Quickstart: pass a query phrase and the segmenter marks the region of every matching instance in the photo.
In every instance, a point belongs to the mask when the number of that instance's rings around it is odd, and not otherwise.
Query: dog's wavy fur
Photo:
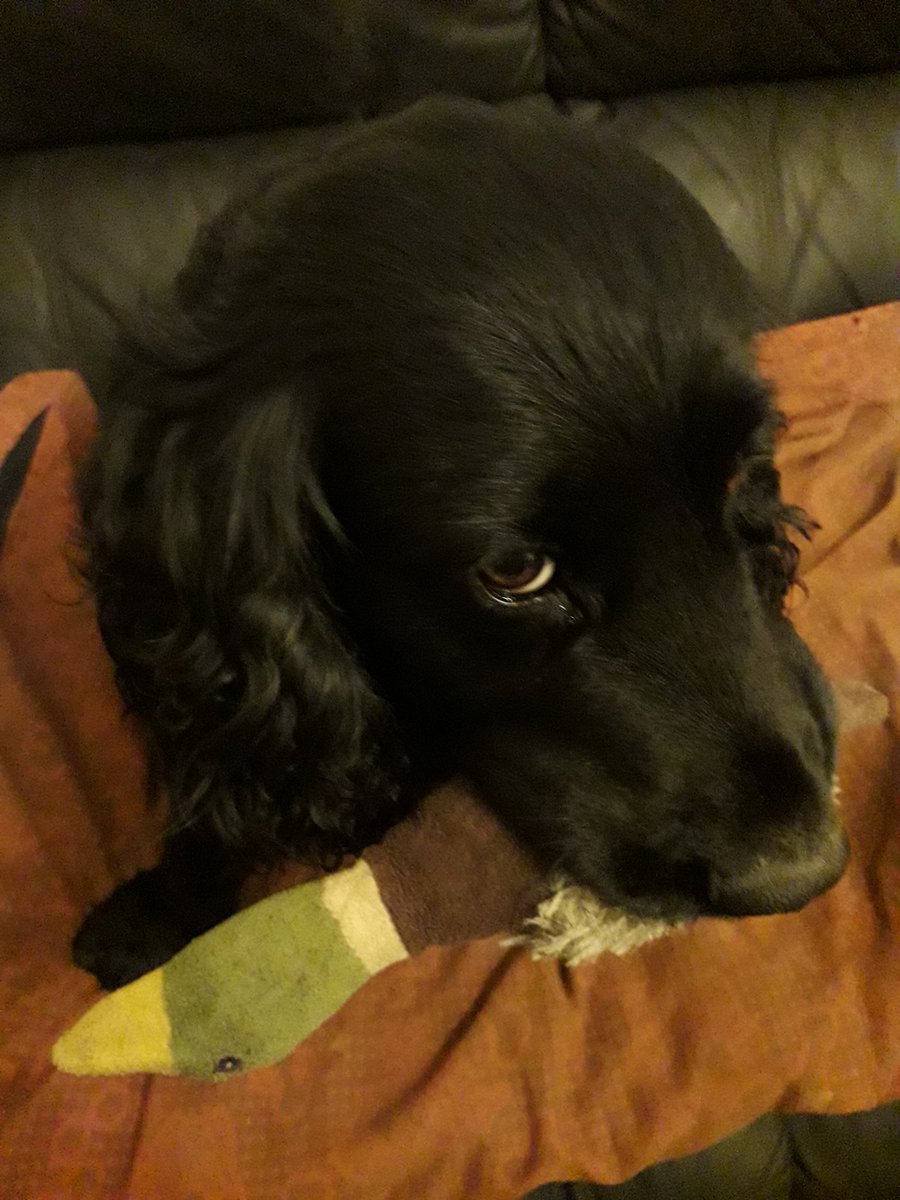
[[[145,720],[172,808],[173,828],[191,827],[201,817],[225,840],[262,863],[290,853],[328,864],[372,842],[398,815],[406,763],[392,711],[360,665],[322,580],[319,556],[323,538],[340,545],[342,535],[317,484],[312,445],[313,404],[300,385],[245,390],[217,360],[233,350],[230,311],[238,321],[245,280],[221,278],[215,253],[217,228],[194,256],[192,271],[207,272],[214,289],[202,302],[221,307],[199,346],[190,342],[192,313],[186,314],[186,332],[169,329],[123,352],[129,367],[110,392],[111,406],[121,393],[140,396],[140,408],[123,408],[99,440],[81,482],[89,581],[96,597],[100,627],[128,708]],[[255,248],[231,243],[240,260]],[[145,356],[152,344],[161,361]]]
[[[446,386],[450,407],[484,396],[518,432],[509,444],[538,445],[552,426],[578,470],[579,429],[591,423],[581,395],[599,391],[661,395],[689,375],[703,389],[739,392],[736,404],[680,414],[683,442],[670,450],[710,512],[725,503],[727,477],[740,470],[729,525],[767,607],[779,611],[798,570],[792,533],[809,534],[809,519],[781,500],[772,453],[779,420],[746,354],[756,317],[743,274],[706,217],[663,172],[611,138],[547,115],[517,129],[482,106],[433,102],[392,120],[364,127],[315,167],[285,168],[228,208],[200,238],[171,298],[145,311],[121,341],[94,451],[81,482],[88,575],[123,696],[149,730],[178,828],[201,827],[257,862],[287,853],[329,863],[368,844],[403,813],[436,772],[422,748],[433,731],[454,770],[452,728],[468,725],[461,665],[430,673],[429,661],[453,652],[404,615],[412,648],[395,668],[395,641],[381,640],[376,592],[359,548],[372,521],[404,538],[417,514],[403,511],[403,491],[357,494],[355,476],[380,469],[382,482],[410,470],[403,440],[391,451],[391,405]],[[524,486],[509,463],[492,463],[462,423],[454,434],[422,432],[437,480],[448,463],[481,463],[473,485],[502,504]],[[643,471],[652,435],[629,425],[631,409],[613,409],[619,456],[634,454],[634,474]],[[489,545],[493,514],[488,503],[477,514],[450,514],[474,545],[480,531]],[[494,654],[481,625],[458,636],[461,655]],[[498,711],[518,669],[514,661],[492,676]],[[406,589],[398,583],[381,605],[405,613]],[[558,296],[541,299],[548,263],[557,268]],[[684,308],[695,308],[699,351],[685,332]],[[447,628],[445,590],[425,596]],[[366,246],[358,279],[345,241]],[[409,350],[395,327],[405,324],[425,348]],[[677,397],[658,408],[663,437]],[[530,257],[545,260],[545,277],[531,278]],[[470,242],[493,255],[492,263],[473,260]],[[645,301],[653,312],[644,329],[636,316]],[[425,533],[438,544],[443,532],[435,519]],[[444,354],[439,377],[425,361]],[[415,428],[410,399],[400,421]],[[509,244],[517,220],[521,244]],[[472,725],[484,710],[472,701]]]

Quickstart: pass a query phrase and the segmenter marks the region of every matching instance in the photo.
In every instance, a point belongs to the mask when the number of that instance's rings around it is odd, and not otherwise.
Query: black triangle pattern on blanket
[[[32,420],[0,464],[0,553],[2,549],[9,520],[20,494],[41,435],[48,410],[46,407]]]

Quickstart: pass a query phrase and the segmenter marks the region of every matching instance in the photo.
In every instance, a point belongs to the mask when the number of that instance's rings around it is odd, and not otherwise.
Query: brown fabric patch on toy
[[[381,897],[411,955],[429,947],[485,937],[517,928],[547,892],[547,883],[526,853],[469,791],[459,784],[450,784],[425,799],[418,813],[390,831],[382,842],[364,855],[378,881]]]

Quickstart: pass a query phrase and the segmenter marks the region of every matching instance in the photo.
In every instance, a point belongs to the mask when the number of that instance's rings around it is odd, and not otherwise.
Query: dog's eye
[[[543,590],[553,577],[556,569],[555,562],[547,555],[532,551],[514,551],[483,562],[475,572],[479,583],[493,598],[505,602],[512,602],[535,594]]]

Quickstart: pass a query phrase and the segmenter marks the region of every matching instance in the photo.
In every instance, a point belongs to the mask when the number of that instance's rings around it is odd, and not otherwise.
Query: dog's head
[[[708,218],[664,171],[600,132],[548,115],[514,123],[479,105],[432,102],[357,133],[302,180],[284,173],[210,229],[180,281],[178,306],[165,331],[143,341],[119,373],[84,492],[102,626],[130,701],[150,720],[182,810],[208,809],[223,832],[341,849],[375,835],[413,789],[450,770],[465,773],[539,858],[611,902],[646,916],[761,913],[796,908],[836,881],[847,855],[831,797],[835,752],[833,703],[817,666],[783,612],[797,562],[789,531],[806,532],[803,516],[782,503],[771,451],[778,418],[748,356],[754,317],[745,277]]]

